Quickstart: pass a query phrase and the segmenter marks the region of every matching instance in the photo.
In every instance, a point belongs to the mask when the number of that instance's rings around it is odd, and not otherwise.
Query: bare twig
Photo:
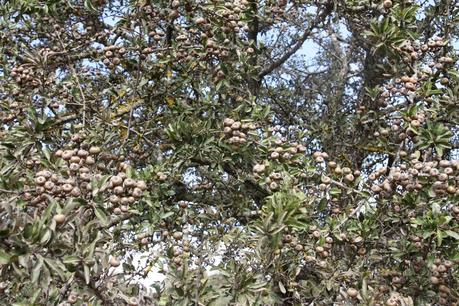
[[[345,219],[340,222],[337,227],[335,227],[333,231],[337,231],[351,218],[358,212],[359,212],[365,203],[366,202],[362,200],[354,210],[348,215],[347,215]]]
[[[306,29],[298,40],[293,46],[293,47],[289,50],[282,56],[266,68],[259,73],[258,76],[259,80],[270,73],[274,70],[282,65],[294,54],[301,48],[304,42],[308,39],[312,32],[320,23],[324,21],[327,16],[329,16],[333,6],[328,2],[324,10],[319,14],[316,17]]]

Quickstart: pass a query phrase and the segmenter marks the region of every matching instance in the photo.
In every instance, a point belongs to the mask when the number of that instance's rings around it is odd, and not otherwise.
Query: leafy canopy
[[[386,0],[382,1],[290,0],[175,0],[135,1],[79,0],[0,0],[0,300],[2,305],[420,305],[459,305],[459,144],[458,1]]]

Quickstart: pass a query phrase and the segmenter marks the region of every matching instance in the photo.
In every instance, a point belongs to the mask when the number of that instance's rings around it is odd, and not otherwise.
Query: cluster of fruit
[[[26,87],[31,87],[33,88],[39,86],[40,83],[39,83],[32,67],[20,66],[18,67],[13,67],[11,71],[11,76],[16,79],[15,80],[18,85]]]
[[[104,58],[103,63],[108,67],[112,69],[114,68],[121,63],[121,59],[123,58],[127,51],[126,48],[120,46],[112,45],[104,48]]]
[[[447,160],[431,161],[423,162],[414,157],[407,163],[403,163],[397,167],[393,167],[388,175],[384,179],[380,179],[387,171],[387,168],[381,168],[380,171],[368,175],[370,180],[379,180],[379,182],[371,186],[372,192],[379,193],[383,192],[391,195],[395,190],[418,191],[424,190],[431,186],[433,191],[438,195],[447,194],[458,194],[457,184],[459,184],[459,160]]]
[[[256,125],[252,123],[242,123],[230,118],[226,118],[223,122],[224,127],[223,131],[229,143],[237,146],[246,144],[248,135],[247,134],[248,131],[256,130]]]
[[[275,160],[282,161],[287,163],[295,161],[295,157],[302,156],[306,151],[306,147],[303,145],[297,143],[287,144],[281,139],[276,139],[274,142],[275,147],[270,149],[270,156],[269,154],[270,159]]]
[[[452,300],[450,300],[451,296],[451,289],[448,285],[448,281],[451,277],[451,273],[453,272],[454,268],[453,269],[454,263],[449,260],[443,260],[436,258],[431,266],[429,267],[431,274],[430,280],[431,284],[435,286],[439,295],[439,299],[438,301],[440,305],[452,305]]]

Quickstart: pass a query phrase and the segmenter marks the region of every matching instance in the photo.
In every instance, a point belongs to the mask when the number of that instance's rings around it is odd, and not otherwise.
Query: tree
[[[335,1],[207,0],[107,1],[93,0],[61,1],[16,0],[0,2],[0,121],[0,302],[10,305],[459,305],[459,181],[458,138],[459,75],[457,67],[459,1]],[[155,271],[165,276],[147,287]]]

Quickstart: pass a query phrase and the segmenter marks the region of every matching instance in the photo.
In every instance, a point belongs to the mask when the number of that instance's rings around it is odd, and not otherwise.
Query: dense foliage
[[[459,305],[459,75],[458,71],[459,1],[361,0],[137,0],[0,0],[0,304],[10,305]]]

